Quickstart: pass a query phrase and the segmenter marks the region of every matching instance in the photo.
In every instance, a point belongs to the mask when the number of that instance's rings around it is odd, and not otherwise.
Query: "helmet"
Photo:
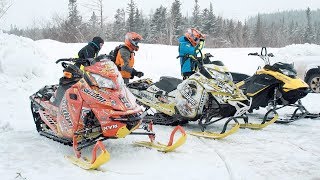
[[[138,51],[139,48],[138,43],[142,40],[142,36],[135,32],[128,32],[125,36],[125,45],[129,47],[129,48],[134,50],[137,51]]]
[[[204,35],[201,32],[194,28],[190,28],[190,30],[189,28],[185,34],[185,36],[189,41],[192,45],[193,46],[199,45],[198,44],[200,41],[200,39],[204,39]]]

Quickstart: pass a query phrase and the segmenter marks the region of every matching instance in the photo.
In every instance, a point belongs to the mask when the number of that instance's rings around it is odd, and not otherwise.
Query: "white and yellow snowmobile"
[[[218,139],[223,138],[235,132],[239,129],[240,125],[237,119],[244,119],[247,121],[245,114],[250,107],[250,103],[247,98],[242,92],[233,82],[232,77],[228,70],[221,61],[210,61],[211,54],[205,54],[205,58],[197,58],[198,66],[197,72],[185,80],[178,79],[173,77],[161,77],[159,81],[154,83],[149,79],[143,79],[127,84],[130,90],[141,104],[146,107],[144,120],[152,120],[154,124],[173,125],[185,124],[189,121],[198,121],[202,132],[192,132],[191,135]],[[226,120],[220,133],[205,131],[207,126],[221,120]],[[149,109],[155,109],[157,112],[150,113]],[[235,124],[228,126],[232,120]]]
[[[250,56],[258,56],[264,61],[265,65],[263,68],[259,68],[253,76],[249,76],[241,73],[231,73],[233,77],[234,82],[237,82],[237,86],[247,95],[247,97],[252,99],[252,104],[249,111],[251,112],[255,109],[259,109],[259,107],[267,107],[268,111],[262,121],[266,122],[259,126],[248,124],[245,127],[261,129],[263,125],[275,122],[280,123],[287,123],[303,118],[315,118],[319,117],[319,114],[312,114],[301,104],[301,98],[305,97],[309,92],[309,87],[303,80],[297,77],[297,73],[292,64],[278,62],[270,65],[269,57],[275,56],[271,53],[268,54],[266,47],[262,47],[260,54],[256,53],[249,53]],[[295,109],[292,114],[285,118],[279,118],[277,110],[281,109],[288,106],[295,107]],[[268,122],[265,121],[269,114],[274,114],[275,118]]]

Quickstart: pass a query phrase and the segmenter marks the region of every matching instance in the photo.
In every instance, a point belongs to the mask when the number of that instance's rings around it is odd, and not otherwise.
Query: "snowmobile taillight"
[[[72,77],[72,73],[65,71],[64,72],[64,77],[68,78],[69,79],[73,78]]]

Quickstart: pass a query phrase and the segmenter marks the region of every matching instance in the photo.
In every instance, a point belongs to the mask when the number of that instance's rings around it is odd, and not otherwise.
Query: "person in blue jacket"
[[[181,73],[183,77],[183,79],[186,79],[193,74],[194,74],[197,67],[196,59],[199,52],[203,47],[204,45],[204,36],[201,32],[194,28],[189,28],[183,37],[182,35],[179,39],[179,53],[181,69]]]

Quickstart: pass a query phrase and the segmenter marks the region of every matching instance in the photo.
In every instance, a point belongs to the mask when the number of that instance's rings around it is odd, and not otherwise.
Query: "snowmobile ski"
[[[217,133],[208,131],[200,132],[192,132],[188,134],[195,136],[200,137],[202,137],[216,139],[221,139],[226,137],[236,132],[237,132],[240,127],[240,124],[238,123],[234,125],[229,131],[222,133]]]
[[[135,145],[155,149],[162,152],[169,152],[173,151],[177,148],[184,144],[186,140],[187,136],[185,131],[184,130],[181,126],[176,126],[176,127],[172,132],[170,136],[170,139],[167,145],[155,141],[154,136],[149,136],[150,140],[150,142],[146,141],[142,141],[134,142]],[[173,143],[174,138],[176,133],[178,130],[180,131],[182,135],[177,141]]]
[[[252,123],[248,123],[248,120],[247,122],[246,120],[244,124],[240,124],[240,127],[243,128],[258,129],[262,129],[271,124],[272,124],[278,120],[279,116],[277,112],[274,110],[272,109],[268,111],[265,115],[261,124]],[[270,119],[269,120],[268,116],[270,113],[274,113],[274,116]]]
[[[108,151],[105,148],[101,141],[97,141],[97,142],[92,151],[92,160],[90,160],[87,158],[86,157],[82,158],[78,158],[74,156],[65,156],[65,158],[69,160],[69,161],[83,169],[89,170],[93,170],[96,169],[102,165],[110,160],[110,155]],[[96,154],[99,147],[101,151],[101,152],[99,156],[97,158]]]

